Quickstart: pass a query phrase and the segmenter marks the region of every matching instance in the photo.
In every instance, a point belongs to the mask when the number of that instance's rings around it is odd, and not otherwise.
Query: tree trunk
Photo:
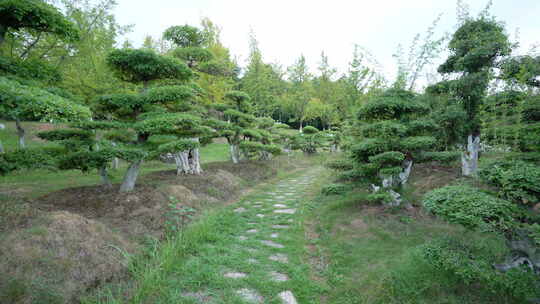
[[[182,151],[174,154],[175,161],[177,168],[177,175],[188,174],[190,174],[189,157],[189,152],[187,151]]]
[[[0,24],[0,46],[2,45],[5,40],[5,37],[7,32],[7,28],[3,25]]]
[[[119,167],[119,159],[116,157],[114,157],[112,163],[112,168],[113,170],[117,170]],[[118,145],[114,142],[111,143],[113,147],[115,147]]]
[[[299,132],[302,133],[303,131],[303,120],[300,120]]]
[[[15,120],[17,132],[19,139],[19,148],[23,149],[26,148],[25,139],[25,131],[19,119],[17,119]]]
[[[239,145],[237,144],[230,144],[230,151],[232,162],[235,164],[239,163],[240,159],[240,152]]]
[[[200,174],[203,172],[200,162],[200,153],[199,148],[196,148],[191,151],[192,158],[191,159],[191,168],[193,172],[193,174],[199,175]],[[199,139],[197,138],[196,140],[198,141]]]
[[[398,175],[400,185],[404,185],[406,184],[408,180],[412,169],[413,161],[411,160],[406,160],[404,163],[404,168],[403,172]]]
[[[99,169],[100,176],[102,181],[102,184],[107,188],[112,188],[112,184],[110,180],[108,175],[107,168],[104,166]]]
[[[0,142],[0,153],[4,153],[5,151],[1,141]]]
[[[129,192],[133,190],[137,179],[140,167],[143,161],[142,160],[139,160],[132,162],[125,173],[123,182],[120,188],[120,192]]]
[[[471,134],[468,137],[466,149],[462,154],[461,160],[462,162],[462,176],[471,176],[477,173],[478,167],[478,162],[480,146],[480,135],[475,136]]]
[[[272,154],[266,151],[261,151],[260,158],[260,159],[264,161],[268,161],[272,159]]]

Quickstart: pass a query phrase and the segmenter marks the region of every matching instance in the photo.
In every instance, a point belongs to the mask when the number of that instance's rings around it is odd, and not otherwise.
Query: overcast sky
[[[351,58],[354,44],[360,45],[373,53],[382,66],[387,77],[391,79],[395,75],[396,63],[392,57],[398,44],[409,45],[416,33],[424,33],[439,13],[443,14],[437,30],[440,34],[454,31],[456,22],[456,0],[251,0],[118,0],[119,4],[115,12],[118,22],[122,24],[135,24],[134,31],[126,37],[136,46],[140,46],[146,34],[158,37],[169,26],[186,24],[199,25],[202,17],[208,17],[222,29],[222,41],[238,59],[240,65],[245,66],[248,51],[248,36],[251,28],[254,31],[266,62],[279,63],[284,66],[291,65],[302,53],[306,56],[311,68],[314,73],[322,50],[329,56],[330,63],[344,73]],[[540,0],[495,0],[491,12],[507,25],[507,31],[514,40],[515,31],[519,29],[519,40],[524,50],[540,41]],[[488,0],[468,0],[473,16],[477,14],[485,5]]]

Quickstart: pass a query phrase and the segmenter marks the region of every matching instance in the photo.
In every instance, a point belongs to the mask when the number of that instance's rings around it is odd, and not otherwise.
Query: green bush
[[[448,186],[428,192],[425,196],[423,201],[424,207],[434,214],[452,223],[463,225],[466,229],[479,229],[483,231],[508,232],[513,230],[517,224],[515,219],[522,213],[516,205],[508,201],[500,199],[474,188],[467,186]]]
[[[338,159],[340,160],[335,160],[325,163],[325,166],[331,169],[343,171],[348,170],[352,170],[353,168],[353,164],[351,160],[347,159]]]
[[[479,171],[479,176],[488,183],[495,186],[499,189],[499,196],[517,203],[528,205],[534,205],[540,201],[540,167],[530,163],[522,161],[497,161],[486,166]]]
[[[343,184],[330,184],[325,186],[321,189],[321,193],[324,195],[339,195],[345,193],[349,188],[347,185]]]
[[[497,260],[491,249],[481,245],[464,243],[463,241],[451,238],[443,238],[431,242],[420,247],[423,258],[436,270],[456,276],[459,280],[467,285],[479,286],[489,292],[495,294],[519,300],[523,303],[538,295],[540,291],[536,275],[526,267],[522,268],[515,268],[503,273],[496,270],[493,265]]]

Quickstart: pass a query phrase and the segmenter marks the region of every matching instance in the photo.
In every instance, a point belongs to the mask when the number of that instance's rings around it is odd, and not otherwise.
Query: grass
[[[268,193],[276,191],[276,185],[272,183],[259,186],[250,194],[234,205],[210,211],[182,231],[177,236],[149,249],[147,255],[134,260],[131,269],[136,287],[127,298],[121,297],[127,291],[110,289],[96,299],[89,299],[84,303],[196,303],[193,298],[185,296],[186,292],[196,293],[200,296],[214,299],[208,303],[245,303],[236,295],[236,290],[247,287],[258,291],[265,299],[264,303],[281,303],[276,294],[284,290],[292,290],[300,303],[314,303],[324,289],[318,282],[312,280],[309,265],[304,259],[306,244],[304,236],[304,207],[323,181],[317,178],[315,185],[309,188],[302,186],[295,187],[297,196],[287,199],[278,199]],[[281,215],[273,216],[273,204],[279,202],[298,205],[299,212],[295,215]],[[281,172],[275,179],[288,180],[282,187],[290,187],[293,178],[299,178],[299,172]],[[286,282],[272,282],[267,275],[271,270],[286,274],[291,278]],[[276,230],[271,228],[271,224],[290,224],[290,229],[279,230],[279,238],[272,239],[267,236]],[[285,264],[269,260],[268,256],[275,253],[287,254],[290,263]],[[248,274],[247,278],[236,279],[224,278],[223,273],[227,271],[238,271]],[[260,240],[269,239],[284,245],[286,248],[272,248],[261,245]],[[237,213],[232,210],[239,207],[248,209],[243,213]],[[309,170],[302,173],[318,176],[317,170]],[[259,230],[253,234],[247,234],[246,230],[255,228]],[[261,202],[262,207],[258,209],[253,207],[254,202]],[[241,235],[248,236],[247,240],[242,241],[237,238]],[[258,260],[254,265],[247,262],[249,258]],[[257,213],[266,214],[264,218],[256,217]],[[287,221],[291,218],[296,219],[292,224]],[[257,251],[251,253],[250,248]]]
[[[49,193],[63,189],[83,186],[96,185],[101,183],[99,175],[94,171],[84,174],[77,170],[70,170],[53,172],[49,170],[30,170],[28,171],[15,172],[5,176],[0,176],[0,193],[12,194],[16,194],[31,198],[36,198]],[[228,145],[225,143],[215,142],[201,148],[201,163],[205,163],[221,161],[225,161],[229,159]],[[48,124],[28,122],[24,122],[23,125],[27,131],[27,143],[28,147],[36,147],[40,146],[55,145],[40,140],[34,135],[42,129],[50,128],[52,125]],[[18,145],[18,138],[16,132],[14,123],[10,122],[0,121],[6,125],[7,129],[0,131],[0,139],[4,147],[7,151],[16,149]],[[150,173],[158,171],[175,169],[175,164],[167,164],[157,161],[149,161],[144,163],[141,169],[141,178]],[[110,170],[110,176],[113,183],[120,183],[127,166],[126,162],[120,162],[120,168],[117,170]]]
[[[327,296],[321,299],[321,303],[344,304],[363,303],[514,303],[510,299],[461,282],[452,275],[432,268],[418,253],[418,246],[436,238],[449,236],[488,246],[493,252],[504,252],[504,244],[501,238],[475,232],[465,231],[462,227],[449,224],[426,214],[420,209],[409,211],[402,209],[383,209],[377,206],[371,206],[366,203],[366,185],[354,185],[354,189],[343,194],[326,196],[320,194],[314,201],[311,213],[308,218],[312,225],[312,234],[311,241],[315,249],[311,253],[311,259],[319,261],[312,266],[319,270],[329,286]],[[329,181],[331,176],[327,172]]]

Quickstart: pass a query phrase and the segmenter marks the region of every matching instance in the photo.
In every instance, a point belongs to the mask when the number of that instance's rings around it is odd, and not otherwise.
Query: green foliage
[[[196,142],[192,140],[182,139],[184,140],[177,140],[165,143],[166,144],[159,145],[155,153],[159,155],[167,153],[176,153],[180,151],[185,151],[195,149],[200,147],[200,143]]]
[[[189,80],[194,74],[185,64],[174,58],[159,55],[151,51],[144,50],[124,49],[118,49],[113,51],[108,55],[107,60],[108,65],[115,71],[118,77],[125,81],[136,83],[152,81],[158,79],[168,79]]]
[[[478,229],[484,231],[490,231],[504,233],[512,231],[516,226],[516,218],[522,213],[515,205],[508,201],[500,199],[474,188],[467,186],[447,186],[428,192],[423,199],[423,204],[425,208],[434,214],[450,222],[462,225],[468,229]]]
[[[470,286],[480,286],[493,294],[508,295],[515,299],[525,302],[537,296],[539,292],[536,275],[526,267],[513,269],[503,273],[496,271],[493,267],[493,263],[496,262],[496,257],[486,248],[482,246],[464,243],[456,239],[448,238],[438,239],[420,247],[424,259],[434,268],[438,271],[445,272],[455,276],[464,283]]]
[[[350,170],[354,169],[353,168],[353,163],[351,160],[347,159],[339,159],[337,160],[329,161],[325,163],[325,166],[331,169],[343,171]]]
[[[349,188],[347,185],[343,184],[330,184],[325,186],[321,189],[321,193],[324,195],[339,195],[344,194],[347,190],[348,192]]]
[[[0,56],[0,75],[14,75],[24,79],[37,80],[49,83],[56,83],[63,79],[59,69],[44,61],[34,59],[20,60],[4,56]]]
[[[489,81],[492,76],[495,63],[499,58],[510,54],[511,50],[511,46],[502,24],[497,23],[496,21],[485,17],[481,17],[477,19],[467,19],[458,29],[454,34],[449,44],[450,55],[444,63],[438,68],[439,72],[447,74],[457,72],[462,74],[460,78],[455,80],[446,81],[442,87],[446,88],[448,93],[461,103],[467,114],[467,120],[464,122],[467,128],[467,133],[476,135],[480,133],[480,121],[478,115],[480,107],[487,92]]]
[[[519,56],[507,59],[503,62],[501,68],[502,72],[501,78],[508,80],[515,83],[525,84],[532,87],[540,87],[540,81],[537,79],[540,74],[540,56],[534,56],[526,55],[524,56]]]
[[[88,120],[91,116],[91,112],[87,107],[73,103],[57,95],[52,94],[45,90],[32,86],[23,85],[16,81],[10,80],[4,77],[0,77],[0,111],[4,117],[15,119],[36,120],[60,122]]]
[[[36,0],[5,0],[0,3],[0,23],[4,28],[0,33],[3,41],[6,29],[12,29],[16,31],[23,29],[31,29],[40,32],[45,32],[54,34],[61,38],[65,39],[69,41],[74,41],[79,39],[79,33],[73,24],[69,21],[53,6],[42,1]]]
[[[101,168],[106,167],[110,164],[113,159],[115,154],[113,150],[109,149],[102,149],[98,151],[92,151],[82,150],[68,153],[60,157],[59,156],[58,167],[61,170],[71,170],[75,169],[86,173],[92,170]]]
[[[202,32],[198,28],[187,25],[182,26],[174,26],[167,28],[163,34],[164,39],[172,42],[178,46],[182,48],[199,47],[205,42],[205,38]]]
[[[479,172],[479,176],[488,183],[497,187],[499,191],[499,196],[512,201],[516,203],[525,205],[532,206],[540,201],[540,168],[533,164],[522,161],[496,161],[484,166]]]
[[[0,154],[0,174],[4,175],[13,171],[22,170],[30,170],[42,168],[54,170],[57,166],[57,159],[66,152],[60,148],[45,148],[39,147],[37,148],[28,148],[11,151]]]
[[[375,205],[382,205],[393,201],[393,198],[390,193],[389,193],[385,191],[379,191],[377,192],[368,194],[365,199],[368,203]]]
[[[173,102],[181,102],[187,99],[194,97],[194,93],[191,87],[185,86],[164,86],[160,87],[154,87],[149,89],[143,93],[142,98],[145,103],[151,104]]]
[[[320,131],[316,128],[311,126],[307,126],[303,128],[302,131],[304,134],[309,135],[318,133]]]
[[[50,141],[61,141],[69,139],[84,141],[88,141],[92,139],[94,135],[91,131],[84,130],[70,129],[58,129],[56,130],[47,131],[39,132],[37,135],[39,138]]]
[[[459,160],[461,156],[461,152],[459,151],[444,151],[440,152],[424,152],[419,155],[419,158],[424,162],[430,161],[434,161],[442,163],[446,163],[446,164]]]

